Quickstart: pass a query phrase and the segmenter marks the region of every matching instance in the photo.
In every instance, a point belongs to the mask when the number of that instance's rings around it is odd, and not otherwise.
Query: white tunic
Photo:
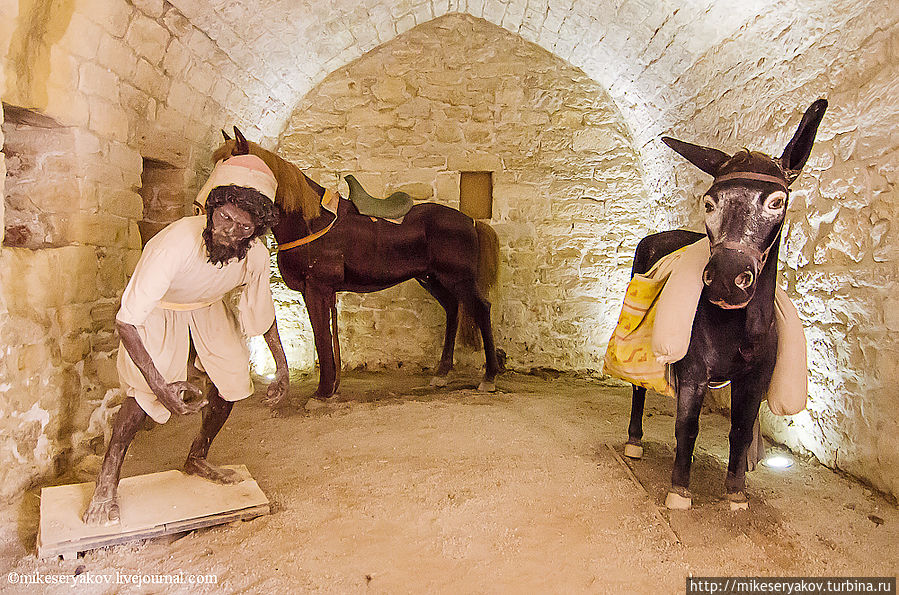
[[[270,263],[268,250],[259,239],[254,239],[245,258],[218,265],[210,264],[202,235],[206,222],[206,215],[182,218],[169,225],[148,241],[123,295],[117,320],[134,326],[160,374],[169,382],[186,379],[190,337],[194,341],[199,367],[205,370],[225,400],[234,401],[245,398],[254,392],[249,372],[249,353],[245,337],[263,334],[271,328],[275,313],[269,282]],[[168,420],[170,412],[158,401],[124,347],[120,345],[117,364],[121,384],[128,395],[134,397],[147,414],[160,424]],[[236,315],[223,298],[226,293],[240,287],[238,311]]]

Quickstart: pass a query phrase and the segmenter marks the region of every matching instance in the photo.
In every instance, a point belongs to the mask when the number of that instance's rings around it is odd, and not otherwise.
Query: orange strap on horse
[[[322,205],[325,209],[334,214],[334,218],[329,225],[319,231],[288,243],[278,245],[278,251],[285,251],[303,245],[309,244],[325,234],[330,230],[337,221],[337,212],[336,203],[339,196],[330,191],[326,190],[322,200]]]
[[[278,251],[284,251],[303,245],[308,244],[322,236],[330,230],[337,221],[336,215],[333,221],[325,228],[308,236],[299,239],[285,244],[278,244]]]

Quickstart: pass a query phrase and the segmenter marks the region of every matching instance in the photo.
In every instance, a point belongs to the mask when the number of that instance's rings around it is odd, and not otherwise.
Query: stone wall
[[[280,143],[279,152],[325,186],[347,192],[342,176],[353,173],[374,196],[405,189],[416,198],[459,207],[459,171],[494,171],[494,204],[491,224],[501,239],[501,280],[493,296],[493,320],[497,345],[508,353],[508,366],[518,369],[541,367],[598,373],[606,342],[616,320],[634,246],[644,232],[647,213],[640,163],[627,129],[606,93],[584,74],[540,48],[485,21],[468,16],[452,15],[421,25],[334,72],[308,94],[294,112]],[[412,281],[372,295],[342,294],[339,300],[341,351],[346,366],[435,366],[443,339],[444,311],[416,282]],[[311,335],[300,295],[279,290],[279,329],[294,347],[289,357],[293,368],[312,365]],[[483,354],[459,348],[457,361],[483,366]]]
[[[219,128],[237,122],[251,133],[255,128],[234,113],[253,114],[241,89],[250,82],[247,74],[174,8],[161,0],[118,1],[102,0],[12,2],[0,1],[0,97],[3,108],[0,202],[6,207],[6,226],[12,230],[0,252],[0,340],[5,354],[0,359],[0,502],[12,498],[33,482],[51,476],[84,452],[101,452],[112,412],[121,398],[114,363],[117,342],[113,321],[122,289],[142,247],[137,222],[142,219],[141,178],[144,158],[181,172],[183,213],[190,212],[188,199],[210,168],[210,149],[220,141]]]
[[[830,103],[806,169],[793,188],[781,252],[781,280],[799,310],[806,330],[810,372],[809,410],[790,418],[776,418],[763,407],[763,427],[775,439],[801,451],[811,452],[826,465],[850,472],[893,494],[899,493],[899,340],[899,319],[897,315],[899,280],[899,134],[899,11],[895,3],[878,1],[856,6],[835,6],[825,10],[841,11],[842,27],[829,31],[813,43],[792,33],[787,23],[773,17],[760,18],[738,38],[727,41],[694,65],[683,84],[697,83],[697,96],[715,98],[682,115],[672,135],[732,152],[746,146],[779,155],[796,128],[803,111],[818,97],[827,97]],[[710,180],[687,164],[677,168],[677,193],[699,197]],[[761,63],[742,62],[733,58],[744,54],[749,38],[756,44],[755,50],[773,57]],[[738,64],[726,73],[718,72],[721,63]]]

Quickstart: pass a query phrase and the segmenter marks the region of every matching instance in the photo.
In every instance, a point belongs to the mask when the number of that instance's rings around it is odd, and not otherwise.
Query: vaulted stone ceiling
[[[736,106],[751,111],[815,77],[847,48],[856,47],[876,29],[887,28],[897,17],[887,2],[862,2],[858,0],[812,0],[719,2],[715,0],[357,0],[274,0],[253,2],[172,0],[173,4],[230,57],[234,71],[257,112],[261,133],[277,137],[295,103],[328,73],[415,26],[448,13],[463,12],[484,19],[537,44],[583,70],[611,93],[641,146],[678,122],[690,119],[704,107],[735,89],[741,90]],[[815,60],[807,69],[797,69],[796,61]],[[798,70],[804,72],[803,79],[785,75]]]

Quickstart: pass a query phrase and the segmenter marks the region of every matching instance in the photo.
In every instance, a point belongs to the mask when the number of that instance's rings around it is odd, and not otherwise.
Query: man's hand
[[[276,365],[276,376],[273,382],[269,385],[266,396],[263,400],[263,403],[274,409],[279,406],[281,402],[288,393],[289,383],[289,369],[278,332],[276,320],[273,320],[272,327],[263,335],[271,352]]]
[[[275,378],[268,387],[266,397],[263,398],[263,403],[273,408],[278,406],[288,393],[289,383],[289,372],[285,369],[279,369],[276,373]]]
[[[198,397],[202,396],[202,391],[194,385],[184,381],[178,381],[167,383],[156,367],[151,357],[142,342],[135,326],[116,320],[116,326],[123,345],[134,363],[142,373],[149,387],[166,409],[173,413],[183,415],[195,413],[204,407],[208,403],[205,398],[189,403],[184,400],[181,393],[192,393]]]
[[[208,401],[204,398],[189,402],[185,400],[186,394],[182,396],[182,393],[191,393],[197,397],[202,397],[202,391],[197,387],[186,381],[177,381],[151,388],[161,403],[171,412],[175,414],[184,415],[192,414],[197,412],[207,405]]]

